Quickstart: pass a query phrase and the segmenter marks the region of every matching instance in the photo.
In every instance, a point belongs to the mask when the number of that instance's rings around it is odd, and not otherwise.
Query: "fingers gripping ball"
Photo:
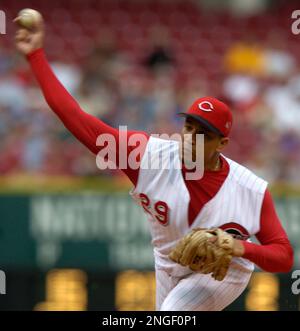
[[[207,230],[207,229],[198,228],[193,230],[181,239],[175,247],[169,254],[169,258],[175,262],[183,266],[187,266],[193,271],[205,274],[211,273],[213,278],[217,280],[223,280],[227,273],[232,258],[233,244],[234,240],[232,236],[220,229]]]
[[[36,26],[42,22],[42,15],[37,11],[33,9],[26,8],[26,9],[21,10],[18,14],[17,18],[14,20],[22,27],[31,30],[35,28]]]

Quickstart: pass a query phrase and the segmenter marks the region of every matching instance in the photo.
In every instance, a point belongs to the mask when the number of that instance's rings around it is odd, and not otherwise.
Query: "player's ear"
[[[222,137],[219,142],[219,144],[216,150],[217,152],[221,152],[228,144],[229,142],[229,138],[227,137]]]

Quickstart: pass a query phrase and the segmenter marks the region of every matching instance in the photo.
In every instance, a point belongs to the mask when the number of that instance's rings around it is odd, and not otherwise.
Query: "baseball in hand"
[[[37,11],[33,9],[26,8],[26,9],[21,10],[18,14],[17,18],[15,20],[20,26],[30,30],[34,29],[42,20],[42,15]]]

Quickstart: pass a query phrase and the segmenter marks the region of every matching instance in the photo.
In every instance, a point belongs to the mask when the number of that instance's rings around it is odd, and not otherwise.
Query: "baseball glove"
[[[232,236],[219,228],[211,229],[211,230],[200,228],[196,228],[182,238],[172,250],[169,255],[169,258],[173,261],[183,266],[187,266],[192,270],[200,273],[207,274],[211,273],[213,278],[219,281],[223,280],[227,273],[232,257],[234,240]]]

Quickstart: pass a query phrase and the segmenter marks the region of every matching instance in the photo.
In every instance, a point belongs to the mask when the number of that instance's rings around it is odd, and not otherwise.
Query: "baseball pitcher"
[[[273,201],[267,186],[267,182],[236,162],[224,156],[223,151],[228,144],[230,131],[233,123],[232,114],[227,105],[212,96],[196,99],[186,113],[180,114],[186,118],[182,131],[182,137],[193,137],[190,146],[193,159],[197,151],[196,137],[199,133],[204,136],[204,170],[202,178],[187,180],[187,174],[192,170],[185,166],[182,150],[186,146],[176,141],[170,141],[152,137],[143,132],[127,131],[127,141],[138,132],[144,139],[137,168],[133,169],[127,160],[128,166],[122,169],[134,185],[131,194],[144,210],[149,221],[155,260],[156,282],[156,310],[195,311],[222,310],[235,300],[246,288],[255,265],[268,272],[288,272],[293,264],[293,251],[291,245],[276,213]],[[16,35],[16,47],[27,59],[49,106],[70,132],[95,155],[105,147],[96,145],[97,137],[102,134],[111,134],[117,143],[115,162],[120,165],[119,140],[121,132],[98,119],[84,112],[58,80],[49,65],[43,48],[45,32],[42,19],[34,27],[29,29],[19,25]],[[170,154],[173,161],[183,165],[179,167],[157,167],[149,169],[147,165],[159,157],[163,163]],[[260,244],[250,242],[250,236],[255,236]],[[128,145],[127,155],[135,148]]]

